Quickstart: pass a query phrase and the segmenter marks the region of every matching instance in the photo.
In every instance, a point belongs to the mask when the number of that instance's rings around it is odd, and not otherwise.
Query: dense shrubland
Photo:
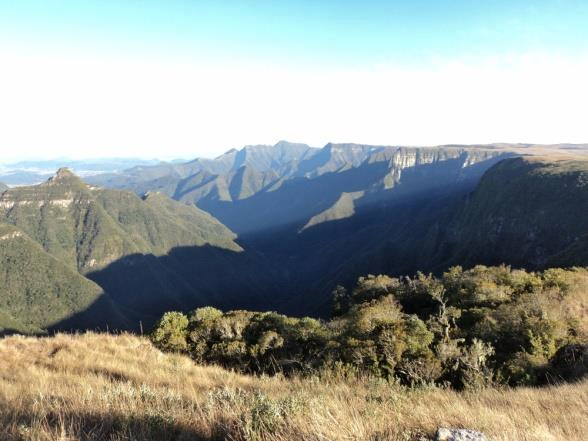
[[[200,308],[187,315],[173,311],[163,316],[152,333],[152,340],[160,349],[186,353],[198,362],[217,364],[244,373],[321,375],[340,376],[373,375],[410,385],[436,384],[462,388],[477,388],[493,383],[516,385],[528,385],[581,377],[588,369],[588,271],[584,269],[549,269],[542,272],[529,272],[504,266],[493,267],[477,266],[469,270],[454,266],[440,277],[419,273],[414,277],[394,278],[382,275],[362,277],[351,291],[339,286],[333,293],[333,318],[326,322],[310,318],[291,318],[272,312],[229,311],[225,313],[210,307]]]

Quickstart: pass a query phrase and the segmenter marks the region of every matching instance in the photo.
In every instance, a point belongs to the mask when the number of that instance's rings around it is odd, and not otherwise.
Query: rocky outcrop
[[[435,441],[489,441],[483,433],[467,429],[459,429],[439,428],[436,435]]]

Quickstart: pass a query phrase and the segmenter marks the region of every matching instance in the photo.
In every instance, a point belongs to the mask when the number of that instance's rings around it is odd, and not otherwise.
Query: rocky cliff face
[[[439,246],[436,261],[445,266],[449,263],[458,263],[466,265],[508,263],[516,266],[541,268],[550,265],[588,265],[588,254],[585,246],[588,242],[588,161],[515,158],[503,161],[493,167],[484,175],[475,191],[470,194],[453,216],[447,227]]]

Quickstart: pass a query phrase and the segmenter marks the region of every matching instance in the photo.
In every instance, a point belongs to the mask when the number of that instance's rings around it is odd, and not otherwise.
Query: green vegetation
[[[172,193],[181,203],[153,191],[140,197],[132,193],[89,186],[64,168],[42,185],[12,188],[0,194],[0,222],[13,225],[67,267],[98,284],[137,329],[150,326],[167,310],[187,311],[206,304],[223,309],[274,310],[294,316],[330,317],[330,292],[338,282],[349,287],[361,274],[413,274],[419,269],[438,274],[457,264],[469,268],[478,264],[493,265],[504,263],[531,269],[588,265],[588,230],[584,220],[588,214],[588,161],[573,160],[514,158],[501,160],[501,150],[448,148],[436,149],[365,149],[333,145],[323,153],[349,164],[357,162],[344,155],[361,152],[356,166],[343,167],[339,172],[281,180],[277,187],[264,180],[253,179],[253,163],[234,165],[238,155],[231,153],[224,174],[239,175],[243,185],[223,185],[234,202],[223,201],[223,192],[206,193],[198,202],[215,205],[225,213],[220,217],[238,222],[248,217],[260,234],[241,234],[238,245],[232,232],[209,214],[187,203],[200,186],[195,181],[213,183],[214,170],[199,170],[196,178],[172,168],[185,178]],[[12,262],[13,278],[20,280],[19,295],[28,290],[29,275],[37,267]],[[424,312],[398,300],[402,314],[414,314],[434,333]],[[263,173],[272,173],[273,158],[264,155],[251,155],[259,149],[251,148],[246,152],[264,163]],[[285,226],[275,230],[263,227],[280,219]],[[5,310],[3,322],[22,321]],[[352,314],[343,307],[349,300],[342,296],[339,314]],[[395,376],[402,361],[390,356]],[[365,341],[350,331],[345,334],[349,340]],[[427,348],[437,351],[438,337]],[[477,339],[496,345],[481,334]],[[53,284],[53,275],[47,275],[47,284]],[[0,286],[0,298],[9,294]],[[303,215],[303,221],[295,223],[295,216]]]
[[[439,278],[419,273],[413,278],[393,278],[381,275],[360,278],[351,293],[339,286],[334,292],[333,317],[328,323],[306,318],[293,318],[270,312],[229,311],[225,313],[210,307],[198,309],[186,316],[178,312],[166,313],[153,330],[152,341],[162,349],[189,353],[197,362],[214,363],[242,372],[253,373],[313,374],[325,372],[346,376],[362,373],[379,376],[406,384],[444,384],[459,388],[477,388],[493,383],[520,385],[540,384],[551,378],[563,378],[562,372],[568,372],[567,378],[578,377],[587,372],[578,363],[570,367],[566,360],[576,359],[573,354],[585,356],[585,346],[588,342],[588,318],[585,313],[587,307],[588,269],[551,269],[540,272],[529,272],[504,266],[493,267],[477,266],[465,272],[460,266],[451,268]]]
[[[0,194],[0,331],[42,332],[55,325],[62,329],[130,329],[129,316],[136,327],[140,320],[148,322],[152,304],[157,316],[174,305],[199,304],[198,296],[203,294],[193,285],[182,280],[179,270],[181,259],[164,258],[176,248],[204,249],[197,257],[212,260],[206,246],[237,255],[242,250],[234,241],[235,235],[209,214],[153,192],[141,198],[130,192],[95,188],[87,185],[67,169],[62,169],[44,184],[12,188]],[[197,266],[198,260],[187,258],[186,266]],[[180,298],[184,292],[192,292],[192,298]],[[128,257],[131,262],[119,262]]]
[[[0,224],[0,333],[15,331],[37,333],[59,321],[81,312],[96,302],[101,302],[102,316],[109,318],[111,324],[121,324],[120,317],[104,296],[101,288],[46,252],[23,232],[9,225]],[[96,324],[93,317],[83,317],[84,324],[89,327]]]
[[[0,196],[0,221],[15,225],[41,244],[46,251],[83,273],[97,270],[129,254],[139,253],[160,256],[179,246],[200,246],[207,244],[239,252],[240,247],[233,242],[235,235],[211,216],[195,207],[190,207],[156,194],[149,194],[142,199],[129,192],[89,187],[67,169],[62,169],[46,183],[34,186],[13,188]]]
[[[507,263],[528,268],[544,268],[554,266],[588,265],[588,225],[585,220],[588,216],[588,160],[561,160],[534,158],[512,158],[500,162],[486,172],[475,190],[456,212],[448,226],[443,242],[445,260],[436,262],[442,266],[459,263],[463,265]]]

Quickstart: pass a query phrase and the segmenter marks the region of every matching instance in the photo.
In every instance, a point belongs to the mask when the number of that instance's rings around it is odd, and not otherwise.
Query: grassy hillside
[[[588,382],[535,389],[488,389],[472,393],[461,393],[440,389],[405,389],[388,383],[367,378],[350,380],[334,377],[285,380],[279,377],[269,378],[238,375],[216,367],[197,366],[185,356],[161,354],[146,339],[127,335],[117,336],[87,334],[75,336],[61,335],[44,339],[13,337],[0,340],[0,438],[7,441],[26,440],[60,441],[71,440],[103,441],[192,440],[388,440],[428,440],[440,426],[465,427],[483,431],[492,441],[577,441],[584,440],[588,429]]]
[[[85,278],[73,269],[49,254],[38,244],[21,231],[9,225],[0,224],[0,333],[13,331],[30,332],[39,332],[54,324],[83,311],[91,305],[99,304],[99,308],[95,310],[93,316],[80,317],[86,327],[105,326],[109,321],[111,326],[121,326],[123,321],[98,285]]]
[[[236,235],[216,219],[208,213],[193,206],[179,203],[159,193],[149,193],[142,199],[152,212],[146,214],[143,225],[148,225],[149,220],[160,216],[163,220],[160,229],[170,230],[169,225],[177,226],[177,239],[173,242],[161,243],[162,237],[157,235],[158,231],[148,233],[152,243],[160,249],[165,251],[179,244],[193,243],[200,246],[206,244],[233,251],[241,251],[241,247],[234,242]]]

